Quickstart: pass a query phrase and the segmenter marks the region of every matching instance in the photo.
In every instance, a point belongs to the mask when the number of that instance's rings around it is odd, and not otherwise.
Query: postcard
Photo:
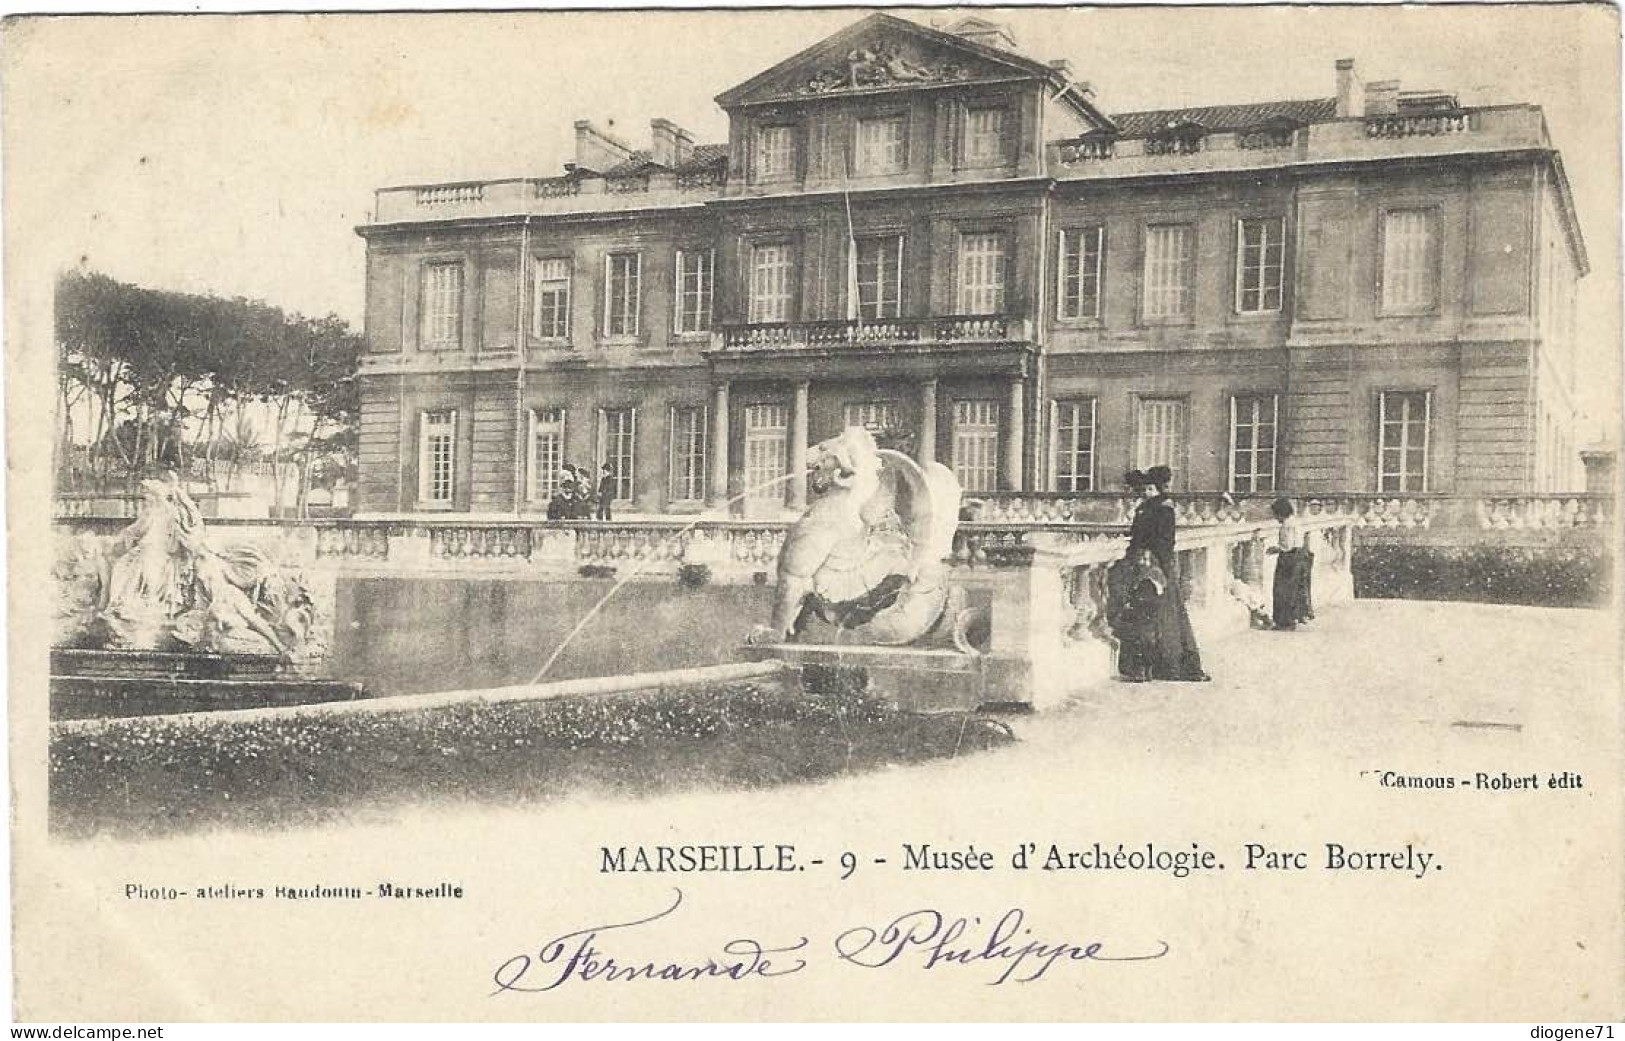
[[[2,30],[15,1019],[58,1022],[461,1021],[1616,1021],[1625,1009],[1625,878],[1617,486],[1620,425],[1619,12],[1603,4],[777,9],[13,16]]]

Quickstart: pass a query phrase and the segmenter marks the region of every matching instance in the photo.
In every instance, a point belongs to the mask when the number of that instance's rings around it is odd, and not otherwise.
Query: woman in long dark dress
[[[1134,512],[1129,535],[1130,543],[1124,559],[1133,560],[1149,557],[1166,580],[1143,619],[1128,635],[1151,680],[1206,681],[1211,678],[1204,670],[1191,623],[1183,599],[1179,563],[1175,548],[1176,513],[1166,491],[1171,481],[1171,471],[1165,466],[1154,467],[1143,473],[1131,470],[1124,481],[1143,496]],[[1126,674],[1124,678],[1135,679],[1142,677]]]
[[[1274,577],[1272,618],[1276,629],[1291,630],[1313,618],[1310,597],[1310,579],[1313,567],[1313,555],[1307,547],[1304,531],[1291,519],[1296,511],[1290,500],[1283,497],[1272,503],[1271,511],[1278,523],[1276,545],[1269,547],[1267,552],[1277,555]]]

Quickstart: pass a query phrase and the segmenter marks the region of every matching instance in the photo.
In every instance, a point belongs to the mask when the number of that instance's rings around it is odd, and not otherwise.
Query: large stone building
[[[381,189],[367,238],[367,355],[362,369],[361,508],[367,512],[531,513],[543,510],[562,462],[614,467],[622,512],[700,512],[743,494],[733,509],[768,514],[801,501],[804,482],[774,480],[803,470],[805,446],[856,422],[954,469],[969,492],[1112,490],[1128,467],[1170,463],[1185,490],[1494,493],[1569,489],[1579,479],[1573,420],[1575,283],[1588,267],[1562,164],[1536,105],[1463,106],[1455,95],[1358,81],[1352,60],[1327,70],[1327,98],[1110,114],[1065,63],[1026,57],[999,26],[971,17],[944,31],[877,13],[716,97],[731,125],[727,144],[697,144],[680,126],[656,118],[645,150],[577,121],[575,161],[559,176]]]

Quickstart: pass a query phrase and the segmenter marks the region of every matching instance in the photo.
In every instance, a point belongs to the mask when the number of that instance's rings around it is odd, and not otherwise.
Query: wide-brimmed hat
[[[1172,481],[1172,472],[1170,468],[1164,465],[1158,465],[1148,469],[1145,474],[1148,483],[1160,487],[1167,487]]]
[[[1150,477],[1143,471],[1136,468],[1125,473],[1123,477],[1123,481],[1126,486],[1130,488],[1142,488],[1152,483]]]

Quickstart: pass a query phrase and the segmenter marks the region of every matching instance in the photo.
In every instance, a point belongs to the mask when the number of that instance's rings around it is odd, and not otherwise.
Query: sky
[[[724,141],[727,123],[712,97],[864,16],[864,9],[772,11],[180,16],[50,19],[10,24],[5,37],[8,231],[17,212],[42,218],[30,242],[29,265],[83,266],[147,286],[259,298],[309,315],[333,312],[359,324],[364,301],[364,245],[353,228],[368,221],[375,188],[399,184],[556,174],[572,154],[574,119],[588,118],[643,147],[651,117],[669,117],[704,141]],[[1450,89],[1478,102],[1538,102],[1564,155],[1594,270],[1581,286],[1579,330],[1586,347],[1582,432],[1619,414],[1619,98],[1617,21],[1607,8],[1541,5],[1537,8],[980,9],[1010,26],[1024,51],[1037,59],[1065,57],[1107,111],[1333,95],[1335,59],[1353,56],[1364,79],[1400,79],[1403,89]],[[901,12],[921,22],[953,20],[963,9]]]

